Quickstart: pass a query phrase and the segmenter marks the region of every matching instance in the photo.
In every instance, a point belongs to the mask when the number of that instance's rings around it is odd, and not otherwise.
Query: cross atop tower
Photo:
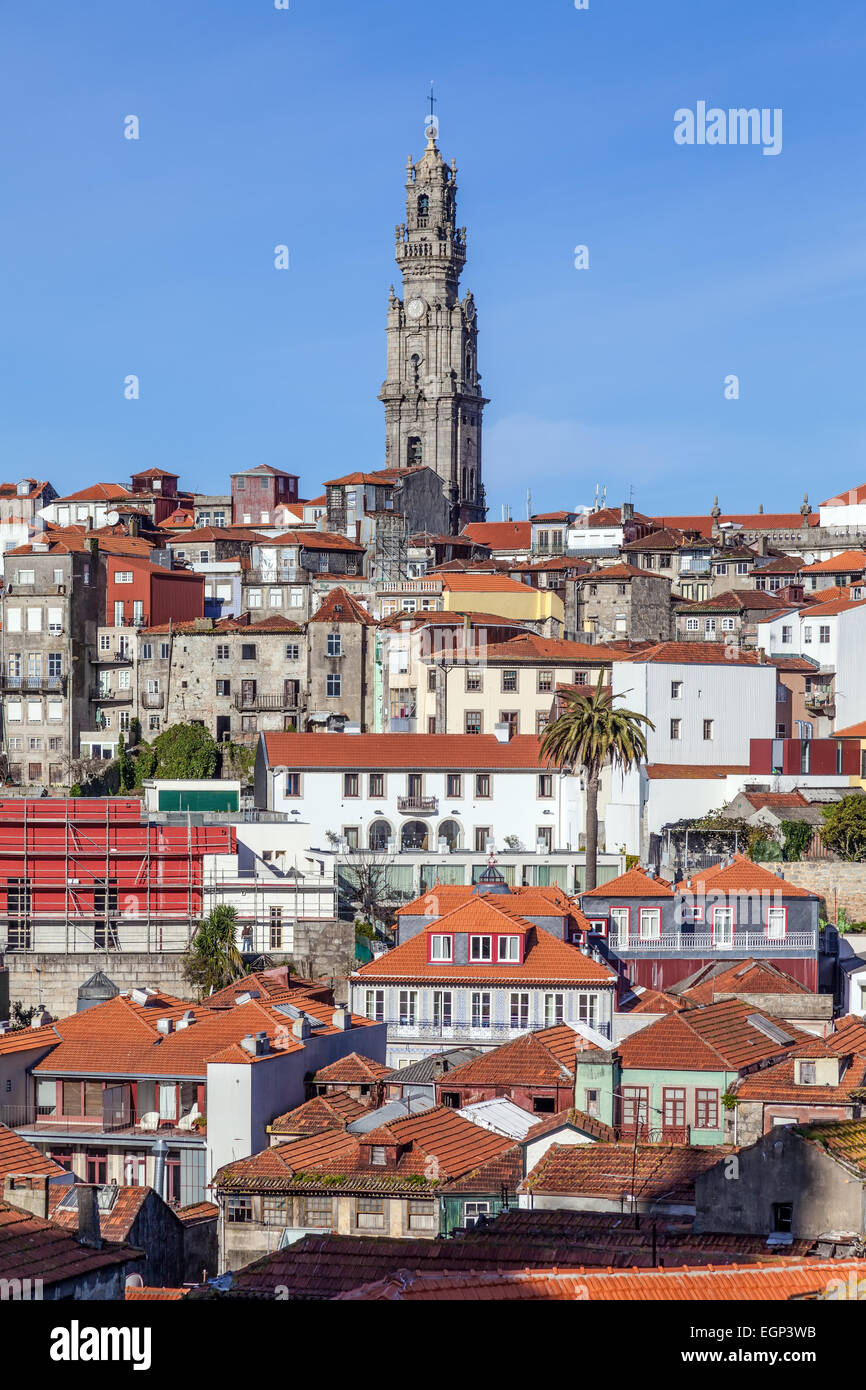
[[[431,123],[435,118],[434,105],[439,101],[434,95],[434,83],[431,79],[430,88],[430,94],[429,98],[430,106],[430,113]]]

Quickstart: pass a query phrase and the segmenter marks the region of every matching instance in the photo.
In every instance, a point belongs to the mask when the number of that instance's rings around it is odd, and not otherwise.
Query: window
[[[695,1121],[697,1129],[718,1129],[718,1118],[719,1094],[718,1090],[698,1088],[695,1093]]]
[[[498,939],[498,961],[518,962],[520,958],[520,938],[514,934],[509,936],[500,936]]]
[[[282,946],[282,908],[278,906],[272,906],[269,911],[269,937],[271,949],[280,949]]]
[[[703,719],[703,739],[706,741],[712,741],[714,736],[714,721],[711,719]]]
[[[728,571],[728,565],[725,563],[717,563],[714,567],[715,574],[720,575],[727,575]]]
[[[462,798],[462,774],[456,773],[448,773],[446,776],[446,796],[450,799],[457,799]]]
[[[647,939],[659,939],[661,935],[661,908],[639,908],[639,937]]]
[[[595,994],[582,994],[578,995],[578,1015],[579,1021],[591,1027],[595,1027],[597,1007],[597,999]]]
[[[59,635],[62,630],[62,609],[49,607],[47,611],[49,635]]]
[[[769,939],[775,940],[784,939],[787,931],[787,909],[783,907],[769,907],[767,913],[766,934]]]
[[[662,1117],[663,1129],[684,1129],[686,1121],[686,1093],[685,1088],[673,1087],[664,1087],[662,1094]]]
[[[358,1229],[383,1229],[385,1224],[385,1203],[384,1198],[376,1197],[358,1197],[356,1201],[356,1213],[355,1224]]]
[[[252,588],[248,590],[248,604],[249,608],[260,608],[262,605],[262,590],[259,588]]]
[[[670,739],[673,741],[678,741],[681,737],[681,730],[682,720],[679,718],[675,718],[670,720]]]
[[[724,617],[721,621],[721,627],[722,631],[731,632],[735,630],[735,619],[732,617]]]
[[[433,1018],[434,1026],[444,1028],[452,1026],[452,994],[448,991],[433,991]]]
[[[552,826],[545,825],[537,828],[536,833],[536,852],[543,853],[548,853],[552,852],[553,844],[553,830]]]
[[[27,609],[27,632],[42,632],[42,609],[35,607]]]
[[[298,643],[288,643],[285,648],[285,659],[288,661],[295,661],[299,659],[300,648]]]
[[[645,1130],[648,1124],[649,1104],[649,1091],[648,1087],[624,1086],[622,1090],[622,1127],[627,1130]]]
[[[463,1214],[463,1224],[465,1229],[472,1229],[477,1225],[480,1217],[488,1218],[490,1213],[490,1202],[486,1200],[468,1200],[464,1203]]]
[[[483,677],[480,671],[471,669],[467,669],[465,677],[465,690],[469,693],[481,693],[483,686]]]
[[[681,680],[671,681],[671,699],[681,699],[683,692],[683,683]]]
[[[793,1203],[788,1202],[772,1203],[772,1228],[774,1232],[788,1234],[792,1233],[793,1225]]]
[[[372,1145],[370,1159],[372,1165],[379,1166],[385,1166],[387,1162],[387,1153],[386,1146]]]
[[[359,796],[360,792],[360,778],[358,772],[349,772],[344,774],[344,780],[343,791],[344,797],[355,798]]]
[[[539,670],[537,673],[537,689],[538,693],[550,693],[553,689],[553,672],[549,670]]]
[[[360,830],[358,826],[344,826],[342,833],[343,837],[346,843],[346,848],[350,850],[355,850],[359,848],[360,836]]]
[[[503,670],[501,678],[501,688],[503,693],[516,693],[518,690],[518,674],[516,670]]]
[[[731,946],[733,942],[733,932],[734,926],[733,907],[715,907],[713,911],[713,938],[715,946]]]
[[[160,643],[160,658],[164,660],[169,659],[170,653],[170,645],[166,642]]]
[[[230,648],[228,644],[217,644],[216,649],[216,660],[228,660],[230,656]]]
[[[474,935],[470,937],[470,961],[481,961],[490,962],[492,958],[492,953],[491,948],[492,938],[489,936]]]
[[[539,799],[548,799],[553,797],[553,775],[548,773],[538,774],[538,788],[537,795]]]
[[[285,797],[299,797],[301,794],[301,774],[296,772],[288,772],[285,777]]]
[[[716,630],[716,618],[705,618],[705,632],[708,634],[713,634]]]
[[[544,994],[544,1026],[548,1028],[561,1024],[564,1018],[564,996],[561,992],[552,994]]]
[[[692,617],[686,618],[686,631],[691,632],[699,631],[700,625],[699,619]]]
[[[325,1228],[332,1226],[332,1198],[323,1196],[305,1197],[303,1211],[303,1224],[308,1227]]]
[[[813,1085],[817,1084],[817,1069],[815,1061],[799,1060],[799,1083],[803,1085]]]
[[[781,640],[782,644],[790,644],[792,641],[792,635],[793,629],[791,625],[786,624],[782,625],[781,634]]]
[[[480,826],[474,828],[474,849],[476,853],[485,852],[491,837],[491,831],[490,827],[484,826]]]
[[[584,685],[588,683],[587,672],[582,670],[573,671],[573,684],[578,685]]]
[[[241,659],[245,661],[255,661],[257,658],[257,649],[256,644],[249,644],[245,643],[241,645]]]
[[[610,917],[611,929],[621,944],[628,941],[630,927],[630,909],[626,907],[612,907],[610,909]]]
[[[443,961],[450,962],[453,958],[453,938],[449,935],[432,934],[430,939],[431,943],[430,961]]]
[[[524,1030],[529,1027],[529,992],[510,993],[510,1028]]]
[[[342,656],[342,636],[338,633],[329,633],[327,636],[327,657],[338,657]]]
[[[118,571],[115,575],[115,582],[118,584],[133,584],[133,573],[129,571]]]
[[[149,660],[153,658],[153,647],[152,643],[146,642],[142,644],[141,651],[142,660]],[[108,638],[106,641],[106,651],[110,643]]]
[[[466,734],[481,735],[483,724],[481,711],[466,711],[464,717],[464,729]]]
[[[830,625],[819,625],[819,643],[826,644],[830,642]]]
[[[536,735],[542,736],[550,721],[550,714],[539,710],[536,714]]]
[[[226,1221],[234,1224],[251,1223],[253,1218],[252,1198],[247,1196],[229,1196],[226,1200]]]
[[[490,1009],[490,994],[486,992],[473,992],[471,996],[471,1026],[477,1028],[488,1028],[491,1022]]]
[[[341,698],[341,693],[342,679],[341,674],[337,674],[329,673],[326,678],[326,693],[328,698]]]
[[[802,632],[804,644],[812,644],[812,627],[810,623],[803,626]]]
[[[398,1021],[401,1026],[412,1027],[416,1026],[417,1008],[417,992],[413,990],[400,990],[399,995]]]
[[[385,792],[385,783],[384,774],[380,772],[378,773],[371,773],[369,776],[369,797],[376,799],[384,798]]]
[[[384,1021],[384,990],[380,989],[365,989],[364,1008],[365,1016],[369,1019],[378,1022]]]
[[[228,697],[231,693],[231,682],[227,679],[218,679],[216,682],[216,695],[219,697]]]
[[[107,1183],[107,1152],[90,1152],[86,1154],[86,1183],[103,1186]]]
[[[476,798],[483,799],[489,799],[491,796],[491,777],[488,773],[476,774],[475,783],[475,790]]]

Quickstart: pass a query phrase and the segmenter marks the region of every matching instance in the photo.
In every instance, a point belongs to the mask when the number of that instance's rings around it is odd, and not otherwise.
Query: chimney
[[[32,1017],[30,1026],[33,1028],[39,1028],[45,1026],[53,1021],[52,1016],[43,1004],[39,1004],[36,1008]]]
[[[621,510],[621,518],[622,522],[632,521],[634,518],[634,506],[632,502],[623,502]]]
[[[99,545],[98,538],[93,536],[87,538],[87,544],[92,562],[96,564],[98,560]]]
[[[268,1037],[266,1031],[260,1031],[254,1035],[250,1034],[245,1036],[241,1041],[241,1046],[249,1053],[253,1056],[258,1056],[267,1055],[269,1048]]]
[[[507,723],[498,723],[494,725],[494,733],[498,742],[503,743],[509,743],[511,735],[511,725]]]
[[[90,532],[93,528],[93,518],[91,514],[88,514],[86,520],[85,529]]]
[[[173,1030],[173,1020],[168,1017],[162,1017],[157,1019],[156,1024],[157,1031],[161,1034],[165,1035],[170,1034]]]
[[[49,1210],[49,1186],[50,1180],[47,1175],[17,1174],[11,1173],[5,1176],[3,1196],[4,1201],[35,1216],[47,1219]]]
[[[77,1187],[78,1211],[78,1240],[80,1244],[97,1250],[101,1249],[103,1244],[100,1230],[97,1194],[97,1188],[91,1185],[81,1185]]]
[[[132,537],[138,537],[140,532],[140,519],[136,516],[130,516],[128,523],[128,534]]]
[[[158,1139],[154,1142],[153,1149],[154,1165],[153,1188],[159,1197],[164,1199],[165,1181],[165,1171],[167,1144],[164,1139]]]
[[[333,1013],[331,1022],[333,1027],[341,1031],[349,1031],[352,1027],[351,1014],[347,1008],[339,1008]]]
[[[295,1020],[292,1026],[292,1032],[295,1038],[301,1041],[307,1040],[311,1035],[311,1026],[308,1018],[305,1016]]]

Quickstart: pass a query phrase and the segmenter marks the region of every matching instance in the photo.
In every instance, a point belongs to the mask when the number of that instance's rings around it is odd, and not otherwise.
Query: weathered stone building
[[[627,639],[633,641],[666,641],[671,636],[670,578],[662,574],[649,573],[626,563],[616,563],[577,577],[566,584],[566,607],[565,630],[572,639],[604,641]]]
[[[307,625],[308,692],[307,727],[336,727],[335,722],[358,724],[362,733],[373,729],[375,718],[375,620],[365,608],[341,587],[332,590]]]

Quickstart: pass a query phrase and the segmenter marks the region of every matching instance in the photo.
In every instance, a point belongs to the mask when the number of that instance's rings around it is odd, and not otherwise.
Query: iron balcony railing
[[[615,931],[609,936],[609,949],[616,954],[648,954],[689,951],[729,953],[733,951],[758,952],[801,950],[817,950],[818,942],[817,930],[800,932],[789,932],[784,936],[772,937],[763,932],[735,931],[732,938],[724,939],[711,933],[682,931],[667,933],[658,937],[642,937],[632,934],[622,937]]]
[[[67,679],[66,675],[56,676],[48,676],[36,674],[30,674],[21,676],[4,674],[0,679],[0,688],[7,693],[66,693]]]
[[[397,798],[397,804],[398,812],[407,814],[438,815],[439,801],[436,796],[425,796],[410,795]]]
[[[146,692],[141,693],[141,703],[143,708],[148,709],[162,709],[165,703],[165,692]]]
[[[298,691],[293,691],[279,695],[255,694],[254,695],[236,694],[233,701],[234,706],[237,710],[245,712],[278,712],[298,709]]]
[[[129,703],[133,700],[133,692],[132,688],[120,689],[104,689],[100,687],[91,688],[89,696],[90,700],[98,704]]]

